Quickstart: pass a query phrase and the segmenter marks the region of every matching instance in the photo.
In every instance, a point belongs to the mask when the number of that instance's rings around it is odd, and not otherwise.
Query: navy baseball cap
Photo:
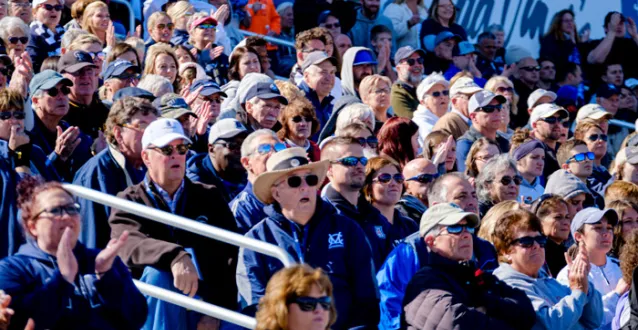
[[[283,96],[281,94],[278,88],[275,83],[263,82],[258,82],[251,86],[251,88],[246,92],[245,100],[250,100],[255,97],[257,97],[263,100],[273,99],[277,99],[280,103],[284,105],[288,105],[288,100]]]
[[[103,75],[103,79],[106,80],[113,78],[118,78],[128,70],[131,69],[137,74],[141,73],[141,69],[137,66],[128,61],[124,60],[117,60],[110,63],[107,67]]]
[[[227,97],[227,94],[221,90],[220,86],[213,80],[209,79],[203,79],[196,81],[190,88],[190,92],[194,92],[198,89],[203,86],[203,88],[199,94],[203,96],[209,96],[215,94],[219,94],[224,97]]]
[[[156,98],[153,94],[146,90],[136,87],[126,87],[119,90],[114,94],[113,98],[113,102],[125,97],[137,97],[149,100],[149,101],[153,102]]]
[[[436,36],[434,45],[437,46],[441,43],[448,40],[453,39],[458,42],[462,41],[462,38],[458,35],[451,33],[453,32],[448,31],[444,31],[442,32],[441,32]]]
[[[353,66],[369,64],[377,65],[378,64],[374,56],[370,50],[366,48],[366,50],[359,50],[355,56],[353,63]]]
[[[596,91],[596,96],[599,97],[608,98],[614,95],[620,95],[620,91],[615,85],[611,84],[602,84]]]
[[[467,41],[461,41],[455,45],[452,52],[452,56],[461,56],[477,52],[473,44]]]

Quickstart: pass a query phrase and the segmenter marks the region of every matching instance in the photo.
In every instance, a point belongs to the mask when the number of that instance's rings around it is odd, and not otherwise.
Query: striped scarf
[[[65,31],[65,30],[62,26],[58,25],[54,33],[46,26],[42,23],[38,21],[33,21],[30,26],[35,34],[42,37],[49,46],[56,46],[56,49],[53,51],[49,51],[48,54],[50,56],[61,55],[61,39]]]

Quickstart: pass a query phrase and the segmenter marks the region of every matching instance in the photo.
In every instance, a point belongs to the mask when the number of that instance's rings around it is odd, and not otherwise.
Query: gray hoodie
[[[591,194],[586,184],[573,174],[563,169],[559,169],[552,174],[548,179],[545,189],[545,194],[556,194],[566,199],[570,199],[581,193],[586,193],[591,199]]]
[[[360,51],[367,51],[374,54],[370,49],[363,47],[352,47],[347,50],[343,56],[342,66],[341,71],[341,76],[343,92],[344,95],[351,95],[359,97],[358,91],[355,87],[354,83],[353,70],[353,64],[356,54]]]
[[[594,329],[599,327],[603,321],[603,308],[601,296],[591,283],[587,294],[578,290],[573,291],[568,287],[561,284],[553,278],[547,276],[544,272],[539,272],[538,278],[532,278],[513,269],[509,264],[503,263],[492,274],[512,287],[524,291],[531,301],[536,313],[536,323],[532,329],[558,329],[563,330]]]

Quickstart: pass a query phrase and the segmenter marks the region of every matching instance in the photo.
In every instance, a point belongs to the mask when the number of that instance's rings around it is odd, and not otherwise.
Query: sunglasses
[[[92,58],[94,61],[97,58],[104,59],[106,54],[102,51],[98,52],[87,52]]]
[[[19,41],[22,44],[27,44],[29,40],[29,38],[27,37],[11,37],[7,40],[12,44],[18,44]]]
[[[536,71],[534,72],[540,72],[541,68],[540,66],[530,66],[526,67],[522,67],[519,69],[530,72]]]
[[[170,156],[172,155],[174,150],[177,150],[178,155],[185,155],[189,150],[191,146],[188,144],[181,144],[176,146],[168,145],[163,147],[159,147],[151,148],[160,152],[164,155],[166,156]]]
[[[174,25],[173,23],[169,23],[165,24],[161,23],[156,26],[158,30],[165,30],[163,29],[168,28],[169,30],[173,30],[174,29]]]
[[[218,141],[213,144],[218,145],[227,148],[231,150],[240,150],[241,146],[241,143],[225,141]]]
[[[216,25],[210,24],[200,24],[202,25],[198,25],[197,28],[202,29],[212,29],[216,28]]]
[[[535,242],[542,248],[546,246],[547,241],[547,237],[540,235],[542,236],[537,236],[533,237],[527,236],[516,239],[512,241],[512,244],[517,244],[522,247],[525,248],[532,248]]]
[[[573,156],[569,158],[566,162],[566,164],[568,164],[573,161],[580,162],[582,162],[586,160],[592,160],[592,162],[595,158],[595,156],[593,152],[587,152],[583,153],[580,153]]]
[[[378,147],[378,140],[376,137],[372,136],[365,138],[361,137],[356,139],[361,146],[365,148],[366,144],[370,147],[370,148],[375,149]]]
[[[45,4],[41,5],[41,7],[48,11],[50,11],[54,10],[59,12],[62,11],[63,7],[62,5],[54,5],[48,4]]]
[[[70,216],[74,216],[79,214],[80,210],[80,205],[77,203],[73,203],[42,210],[32,217],[32,219],[37,219],[42,213],[48,213],[56,217],[60,217],[66,214]]]
[[[440,174],[436,173],[438,174],[422,174],[406,179],[408,181],[417,181],[424,184],[428,184],[430,183],[440,176]]]
[[[461,234],[464,230],[471,234],[475,234],[475,229],[474,227],[470,227],[467,225],[450,225],[452,226],[447,226],[446,229],[449,234],[452,234],[456,235]]]
[[[511,184],[513,181],[515,185],[519,186],[522,182],[523,178],[519,175],[515,175],[513,178],[509,176],[503,176],[500,181],[502,185],[506,186]]]
[[[604,134],[593,134],[588,137],[589,140],[594,142],[600,140],[604,141],[605,143],[608,139],[608,135]]]
[[[306,122],[312,122],[313,118],[309,116],[295,116],[291,118],[294,123],[300,123],[303,119]]]
[[[502,109],[502,105],[500,104],[498,105],[490,105],[484,106],[478,109],[477,110],[477,111],[481,111],[487,113],[492,113],[497,110],[500,112]]]
[[[559,123],[564,127],[567,128],[569,127],[569,122],[568,120],[564,120],[560,118],[556,117],[549,117],[547,118],[540,118],[540,120],[545,122],[550,125],[553,125]]]
[[[4,111],[0,112],[0,120],[8,120],[12,117],[18,120],[22,120],[25,119],[26,113],[22,111]]]
[[[304,179],[305,181],[309,187],[313,187],[317,185],[319,180],[318,176],[314,174],[310,174],[304,177],[294,175],[287,178],[287,183],[290,188],[296,188],[300,187]]]
[[[373,182],[377,181],[381,183],[386,184],[393,180],[397,183],[402,185],[405,180],[404,176],[400,173],[392,175],[388,173],[381,173],[377,178],[372,180]]]
[[[285,144],[281,143],[275,143],[274,145],[268,144],[260,144],[257,148],[257,152],[262,155],[265,155],[271,152],[278,152],[283,150],[287,148],[286,147]]]
[[[140,80],[141,78],[142,77],[138,74],[136,73],[132,73],[124,72],[126,73],[122,73],[120,76],[116,77],[117,79],[124,80]]]
[[[328,24],[324,24],[324,26],[326,29],[339,28],[341,27],[341,24],[337,22],[338,23]]]
[[[332,162],[330,162],[334,164],[338,163],[344,166],[349,167],[353,167],[357,165],[360,162],[362,166],[366,166],[367,162],[368,164],[368,159],[365,157],[356,157],[352,156],[350,157],[346,157],[338,159]]]
[[[307,312],[314,312],[319,304],[324,311],[329,311],[332,304],[331,298],[328,296],[324,296],[319,298],[307,297],[298,297],[289,301],[289,303],[293,303],[297,304],[302,311]]]
[[[513,93],[514,89],[515,88],[509,87],[499,87],[498,89],[497,87],[497,92],[502,93],[508,92]]]
[[[444,96],[449,96],[449,90],[444,90],[440,92],[437,92],[439,91],[431,93],[431,96],[435,97],[439,97],[443,95]]]
[[[4,68],[0,68],[0,74],[1,74],[6,77],[7,76],[9,75],[10,69],[5,67]]]
[[[59,89],[55,88],[55,87],[48,90],[45,92],[51,97],[55,97],[61,93],[61,94],[65,95],[65,96],[70,94],[70,88],[66,86],[61,86],[61,88]]]
[[[420,57],[416,59],[406,59],[405,61],[409,66],[413,66],[418,63],[419,64],[423,65],[424,63],[424,59]]]

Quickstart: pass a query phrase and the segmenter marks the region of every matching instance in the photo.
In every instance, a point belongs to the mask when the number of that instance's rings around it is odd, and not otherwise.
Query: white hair
[[[61,48],[67,49],[73,42],[76,38],[82,35],[87,35],[90,33],[86,31],[81,29],[73,28],[68,30],[64,33],[64,34],[61,40]]]
[[[155,97],[159,99],[162,95],[170,93],[174,93],[173,85],[168,79],[162,76],[153,74],[149,74],[142,77],[137,86],[139,88],[144,89],[152,93]]]
[[[273,131],[269,129],[259,129],[249,134],[243,142],[241,148],[241,157],[248,157],[255,153],[257,148],[256,142],[260,136],[269,136],[273,137],[277,141],[279,141],[277,134]]]
[[[349,125],[353,123],[362,123],[366,125],[371,131],[374,131],[375,122],[375,118],[374,113],[369,106],[362,103],[356,103],[348,106],[343,109],[338,115],[336,125],[336,135],[339,135],[339,132]]]
[[[10,16],[6,16],[0,20],[0,37],[6,43],[8,43],[8,39],[10,36],[10,32],[14,31],[19,30],[29,39],[31,34],[30,31],[29,26],[24,23],[21,18]]]

